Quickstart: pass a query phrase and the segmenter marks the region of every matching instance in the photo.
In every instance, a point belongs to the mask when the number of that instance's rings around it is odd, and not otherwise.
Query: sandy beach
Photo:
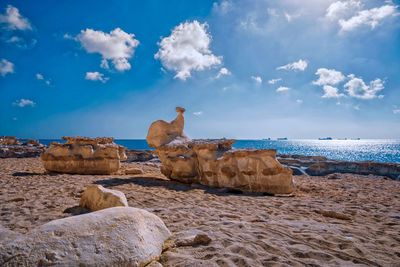
[[[400,183],[383,177],[378,177],[344,174],[337,174],[338,179],[327,179],[331,176],[321,177],[294,176],[297,189],[294,196],[283,197],[231,192],[224,189],[215,189],[197,185],[187,185],[170,181],[160,173],[159,167],[152,163],[123,163],[122,168],[139,167],[145,172],[140,175],[72,175],[66,174],[52,175],[46,174],[39,158],[24,158],[20,159],[0,159],[1,181],[0,193],[1,213],[0,220],[4,227],[22,233],[52,220],[73,215],[64,211],[76,206],[84,189],[91,184],[100,184],[107,188],[122,191],[127,197],[129,206],[145,209],[159,216],[165,223],[172,233],[193,229],[204,231],[213,240],[207,245],[201,245],[171,248],[163,253],[158,261],[165,266],[299,266],[303,265],[320,266],[334,265],[381,266],[400,266]],[[350,220],[325,217],[320,211],[331,211],[344,215]]]

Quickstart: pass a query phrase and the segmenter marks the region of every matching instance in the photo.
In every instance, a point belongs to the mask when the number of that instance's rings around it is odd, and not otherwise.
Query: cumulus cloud
[[[339,22],[342,31],[351,31],[363,25],[368,25],[373,29],[384,19],[388,17],[396,15],[397,6],[391,5],[386,5],[376,8],[371,8],[373,9],[359,11],[356,15],[346,20],[344,19],[340,19]]]
[[[196,116],[199,116],[203,114],[203,111],[199,111],[198,112],[194,112],[192,113]]]
[[[29,106],[33,107],[37,104],[31,100],[25,99],[20,99],[13,103],[13,105],[15,105],[22,108],[22,107]]]
[[[300,104],[304,103],[303,102],[303,100],[301,99],[297,99],[296,102]]]
[[[393,112],[393,114],[400,114],[400,109],[394,109]]]
[[[324,85],[323,88],[324,92],[325,92],[322,98],[337,98],[345,96],[344,94],[340,93],[338,93],[338,88],[328,85]]]
[[[109,69],[109,60],[118,71],[130,70],[131,66],[128,60],[133,56],[135,49],[139,44],[139,41],[135,39],[135,35],[124,32],[121,28],[117,28],[109,33],[106,33],[102,31],[97,31],[90,29],[82,30],[81,33],[76,36],[75,40],[79,41],[84,49],[89,53],[99,53],[102,57],[101,67]]]
[[[277,67],[277,70],[298,70],[303,71],[307,68],[308,64],[306,60],[300,59],[299,61],[291,63],[288,64],[283,66]]]
[[[36,77],[38,80],[42,80],[48,85],[50,85],[50,80],[46,80],[42,74],[38,73],[37,72]]]
[[[352,0],[348,0],[346,1],[338,1],[331,4],[326,11],[326,17],[332,20],[336,20],[351,16],[355,12],[361,9],[363,4],[359,1]]]
[[[276,90],[278,92],[282,92],[290,90],[292,88],[281,86]]]
[[[4,14],[0,14],[0,24],[4,24],[8,29],[13,30],[23,30],[21,31],[28,30],[32,30],[32,27],[28,19],[23,17],[19,12],[19,10],[11,5],[8,5]]]
[[[313,84],[318,85],[329,85],[327,84],[333,85],[337,84],[345,80],[345,76],[339,71],[337,71],[333,69],[319,68],[315,74],[318,75],[319,75],[319,79],[315,81],[313,81]]]
[[[251,80],[252,79],[257,83],[261,84],[262,82],[262,78],[258,76],[251,76]]]
[[[222,67],[216,77],[217,78],[219,78],[224,75],[231,75],[231,73],[227,68],[223,67],[223,69]]]
[[[274,84],[282,80],[283,79],[279,78],[277,79],[272,79],[267,82],[270,84]]]
[[[104,74],[97,72],[87,72],[85,78],[87,80],[98,81],[102,81],[100,82],[104,83],[109,79],[108,77],[104,77]]]
[[[363,80],[363,79],[355,77],[354,73],[347,76],[351,79],[343,86],[345,87],[349,95],[349,96],[361,99],[373,99],[377,97],[378,96],[376,94],[380,91],[384,89],[383,81],[382,80],[378,78],[370,82],[367,86]]]
[[[6,60],[7,59],[2,59],[0,62],[0,73],[3,77],[7,74],[10,73],[14,73],[14,65],[13,63]]]
[[[200,24],[196,19],[195,21],[182,23],[174,28],[170,36],[164,38],[158,43],[159,47],[159,51],[155,55],[155,59],[160,59],[163,66],[168,70],[177,72],[174,78],[178,78],[184,80],[191,76],[191,71],[195,70],[198,71],[203,70],[212,66],[221,64],[221,57],[214,56],[209,48],[211,37],[207,32],[208,23]]]

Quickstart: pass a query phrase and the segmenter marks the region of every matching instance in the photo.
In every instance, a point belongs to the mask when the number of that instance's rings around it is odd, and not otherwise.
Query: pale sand
[[[339,265],[400,266],[400,183],[380,178],[342,174],[340,180],[330,180],[324,177],[294,176],[298,189],[294,197],[275,197],[251,194],[235,194],[220,190],[197,186],[190,186],[169,181],[162,176],[158,168],[138,163],[124,164],[124,167],[141,167],[146,173],[141,175],[114,175],[108,176],[76,175],[46,175],[39,159],[0,159],[0,223],[12,230],[24,233],[30,229],[54,219],[72,216],[62,212],[66,209],[78,205],[80,196],[85,187],[94,182],[125,193],[130,206],[146,209],[161,217],[171,232],[193,229],[198,229],[207,233],[212,239],[211,244],[174,248],[164,253],[159,261],[165,266],[262,266]],[[330,210],[349,216],[351,221],[325,217],[314,210]]]

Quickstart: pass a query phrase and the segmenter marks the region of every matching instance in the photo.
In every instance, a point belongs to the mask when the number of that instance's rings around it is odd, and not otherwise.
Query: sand
[[[400,183],[380,177],[374,177],[344,174],[338,174],[339,179],[331,179],[320,177],[295,176],[297,191],[294,197],[265,196],[261,194],[241,194],[221,189],[212,189],[196,185],[192,186],[169,181],[160,173],[157,165],[138,163],[124,163],[123,168],[140,167],[146,172],[141,175],[49,175],[45,173],[38,158],[31,159],[0,159],[0,223],[9,229],[23,233],[51,220],[72,216],[70,213],[63,213],[66,209],[76,206],[84,189],[90,184],[95,183],[124,192],[130,206],[146,209],[158,215],[173,233],[191,229],[203,230],[212,240],[211,244],[173,248],[163,253],[159,261],[165,266],[297,266],[305,265],[318,266],[338,265],[379,266],[400,266]],[[322,211],[332,211],[349,218],[350,220],[326,217]]]

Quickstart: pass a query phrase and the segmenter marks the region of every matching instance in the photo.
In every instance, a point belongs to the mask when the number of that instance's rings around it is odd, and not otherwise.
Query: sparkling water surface
[[[350,140],[306,140],[303,139],[299,140],[238,140],[232,146],[236,148],[244,148],[248,147],[259,148],[272,148],[277,149],[277,154],[292,154],[314,156],[323,156],[332,159],[351,161],[366,161],[389,162],[395,162],[400,163],[400,140],[390,139],[372,139]],[[115,142],[130,149],[150,149],[145,140],[137,139],[124,140],[118,138]],[[61,142],[61,140],[40,139],[40,143],[48,145],[53,141]]]

